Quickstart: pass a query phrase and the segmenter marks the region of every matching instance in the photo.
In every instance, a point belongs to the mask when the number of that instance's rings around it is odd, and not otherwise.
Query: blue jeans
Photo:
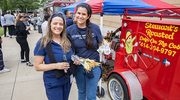
[[[41,25],[38,25],[38,33],[42,33]]]
[[[9,35],[11,36],[14,35],[15,27],[14,25],[9,25],[11,26],[8,26]]]
[[[4,36],[6,36],[7,26],[3,26],[4,32]]]
[[[86,100],[86,96],[87,98],[87,100],[96,100],[96,94],[98,82],[100,78],[101,70],[99,66],[96,66],[93,68],[92,69],[94,76],[93,78],[88,78],[85,71],[83,66],[78,66],[77,73],[75,76],[78,90],[78,100]]]

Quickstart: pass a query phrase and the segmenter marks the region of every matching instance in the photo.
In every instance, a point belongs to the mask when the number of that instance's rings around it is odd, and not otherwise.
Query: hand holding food
[[[71,58],[73,62],[74,60],[74,62],[77,66],[80,62],[81,65],[83,65],[87,72],[90,71],[91,71],[92,67],[99,66],[100,66],[101,63],[95,62],[94,60],[90,60],[88,57],[87,59],[81,58],[76,55],[72,55]],[[78,62],[78,63],[77,64],[77,62]]]
[[[75,60],[74,63],[76,65],[81,65],[81,63],[77,60]]]
[[[91,71],[92,68],[96,66],[100,66],[101,63],[96,62],[93,60],[87,59],[79,58],[79,60],[84,60],[84,67],[86,70],[87,71]]]

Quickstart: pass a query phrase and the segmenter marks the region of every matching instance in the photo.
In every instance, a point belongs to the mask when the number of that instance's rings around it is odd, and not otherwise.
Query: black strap
[[[77,64],[76,66],[72,60],[70,64],[71,68],[71,73],[73,74],[77,74]],[[67,38],[68,38],[71,44],[71,48],[72,48],[74,55],[75,53],[75,47],[72,39],[70,35],[68,34],[67,33]]]
[[[49,56],[50,63],[57,63],[52,50],[51,43],[52,42],[49,42],[46,47],[48,58]],[[55,73],[55,77],[58,78],[62,76],[63,76],[64,71],[62,70],[55,69],[54,71]]]
[[[86,45],[86,42],[78,28],[77,24],[76,27],[77,31],[81,36],[81,37],[85,43]]]
[[[86,46],[86,42],[78,28],[77,24],[76,26],[77,31],[81,36],[81,37],[85,43]],[[93,48],[90,48],[94,51],[97,52],[97,49]],[[99,53],[99,52],[98,51],[98,53]]]

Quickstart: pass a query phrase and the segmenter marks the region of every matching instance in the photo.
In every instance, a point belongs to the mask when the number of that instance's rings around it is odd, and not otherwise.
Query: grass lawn
[[[1,36],[5,34],[4,33],[3,27],[0,27],[0,34]],[[8,27],[6,31],[7,33],[8,31]]]
[[[1,37],[4,33],[3,30],[3,27],[0,27],[0,31]]]

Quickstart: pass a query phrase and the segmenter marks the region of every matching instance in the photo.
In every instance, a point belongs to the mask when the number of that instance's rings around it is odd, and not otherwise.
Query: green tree
[[[2,11],[5,12],[9,9],[8,8],[7,0],[3,0],[2,5]]]
[[[38,0],[15,0],[16,4],[16,8],[18,8],[23,12],[27,11],[26,10],[26,8],[32,10],[36,9],[40,6],[39,5],[38,3],[40,3],[36,1]]]
[[[40,3],[39,0],[0,0],[0,7],[2,8],[3,12],[7,11],[8,10],[15,10],[19,8],[21,11],[21,12],[25,12],[27,7],[28,10],[33,10],[39,8],[40,7]]]
[[[41,3],[41,4],[47,1],[49,0],[42,0]]]
[[[3,0],[0,0],[0,6],[2,9],[3,5]]]

